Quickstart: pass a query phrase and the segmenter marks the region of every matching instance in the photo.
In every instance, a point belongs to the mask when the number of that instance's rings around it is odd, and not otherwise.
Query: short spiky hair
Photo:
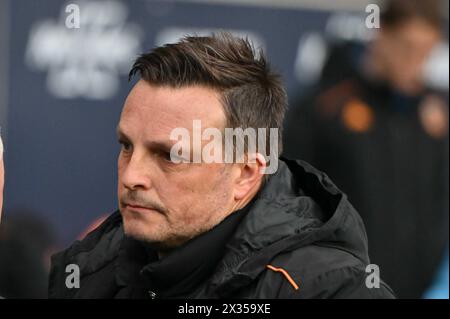
[[[138,72],[142,79],[152,84],[179,87],[202,85],[218,91],[222,97],[222,102],[227,120],[226,127],[243,129],[250,128],[266,128],[269,135],[269,128],[278,128],[278,155],[282,150],[282,125],[287,105],[287,95],[279,75],[271,71],[262,51],[256,52],[252,44],[246,39],[237,38],[228,33],[222,32],[208,37],[188,36],[181,39],[178,43],[165,45],[140,56],[135,62],[129,74],[129,79]],[[266,138],[267,144],[265,149],[269,150],[269,138],[267,134]]]

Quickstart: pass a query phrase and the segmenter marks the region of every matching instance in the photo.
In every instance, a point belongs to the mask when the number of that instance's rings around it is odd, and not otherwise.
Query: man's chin
[[[124,232],[126,236],[140,241],[152,242],[156,240],[153,236],[150,235],[152,232],[148,230],[142,229],[143,228],[138,225],[130,225],[130,223],[124,222]]]
[[[156,236],[155,232],[151,232],[150,230],[146,230],[146,231],[139,227],[134,227],[124,224],[124,232],[126,236],[133,239],[143,243],[154,250],[160,252],[168,252],[178,247],[182,246],[185,242],[189,240],[188,238],[163,238],[163,236]]]
[[[167,245],[163,239],[155,236],[155,232],[151,230],[145,229],[136,225],[127,225],[127,223],[124,223],[124,232],[127,237],[131,238],[144,243],[148,246],[157,250],[162,249],[167,249],[169,245]]]

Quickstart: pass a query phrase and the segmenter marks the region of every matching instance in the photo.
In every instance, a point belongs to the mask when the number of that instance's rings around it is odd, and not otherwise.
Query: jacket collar
[[[228,244],[223,258],[220,262],[204,293],[221,297],[232,295],[233,291],[245,286],[252,282],[278,254],[323,241],[334,241],[342,244],[341,249],[345,250],[368,263],[366,234],[362,221],[343,193],[337,188],[325,174],[317,170],[305,162],[282,159],[279,164],[279,168],[262,190],[259,197],[239,226]]]
[[[226,218],[219,224],[208,232],[194,238],[171,252],[162,259],[158,259],[156,252],[146,244],[127,237],[123,239],[116,263],[116,281],[119,286],[127,286],[131,285],[154,291],[160,296],[166,298],[174,298],[186,296],[207,279],[211,276],[217,264],[223,256],[226,245],[238,225],[253,203],[253,200],[244,208],[234,212]]]

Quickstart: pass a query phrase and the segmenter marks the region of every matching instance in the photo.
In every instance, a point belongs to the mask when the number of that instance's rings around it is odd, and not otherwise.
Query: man
[[[381,27],[369,44],[353,43],[342,43],[333,50],[319,82],[293,109],[287,118],[285,139],[286,155],[306,160],[327,173],[348,195],[350,200],[361,215],[367,229],[371,261],[381,267],[383,276],[400,298],[420,298],[434,276],[445,250],[448,239],[448,195],[445,178],[448,174],[447,142],[448,120],[447,106],[440,94],[427,87],[422,74],[428,55],[441,38],[440,1],[395,0],[387,2],[381,14]]]
[[[127,97],[118,126],[118,138],[122,147],[118,161],[118,187],[119,209],[85,239],[53,257],[49,288],[49,298],[352,298],[393,298],[389,288],[375,276],[372,285],[366,285],[368,259],[365,230],[360,218],[342,192],[323,174],[304,162],[268,159],[264,147],[273,147],[273,138],[264,145],[259,143],[256,151],[233,149],[233,161],[206,161],[204,149],[213,142],[223,141],[205,137],[201,142],[201,148],[183,145],[185,152],[174,154],[172,149],[181,141],[171,138],[175,129],[195,135],[194,121],[200,121],[204,137],[208,129],[226,131],[230,128],[267,129],[262,137],[269,137],[268,128],[280,130],[287,104],[285,91],[278,76],[271,71],[262,53],[258,57],[248,41],[222,34],[210,37],[188,37],[177,43],[158,48],[138,58],[129,75],[139,73],[141,78]],[[67,265],[79,270],[79,286],[73,274],[65,272]],[[278,163],[276,173],[263,175],[274,161]],[[279,148],[270,151],[281,152],[281,133],[277,140]],[[212,149],[215,157],[222,151],[221,147]],[[202,161],[195,161],[198,151],[202,151]],[[235,145],[242,140],[232,138]],[[187,144],[196,143],[192,137]]]

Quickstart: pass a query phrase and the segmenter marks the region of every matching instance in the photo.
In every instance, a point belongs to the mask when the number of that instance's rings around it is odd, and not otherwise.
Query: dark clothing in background
[[[366,267],[369,263],[364,226],[359,216],[346,198],[325,175],[304,162],[280,161],[277,173],[272,176],[252,201],[244,208],[235,212],[210,231],[198,236],[159,260],[155,252],[144,244],[124,236],[121,214],[117,211],[81,242],[76,242],[68,249],[53,256],[49,287],[49,298],[393,298],[393,293],[383,281],[378,288],[366,288]],[[80,266],[81,280],[79,289],[68,289],[65,284],[66,275],[65,268],[69,264],[75,264]],[[269,269],[267,265],[284,269],[290,276],[294,284],[280,272]]]
[[[0,296],[9,299],[47,298],[48,282],[48,260],[51,250],[54,246],[56,241],[52,229],[45,223],[37,217],[37,213],[28,215],[23,212],[16,212],[6,212],[6,218],[2,222],[0,226]]]
[[[337,47],[332,53],[318,84],[298,102],[293,104],[287,118],[284,143],[286,156],[304,159],[329,175],[349,198],[362,217],[368,233],[369,252],[373,263],[380,265],[381,275],[391,286],[399,298],[420,298],[432,279],[443,255],[448,237],[448,177],[447,136],[433,137],[425,131],[419,111],[429,92],[413,97],[404,96],[381,83],[376,83],[363,76],[358,65],[365,49],[357,44],[350,43]]]
[[[35,298],[46,298],[47,282],[48,278],[46,270],[43,264],[43,258],[37,252],[33,250],[24,242],[16,237],[6,240],[0,240],[0,296],[10,299]]]

